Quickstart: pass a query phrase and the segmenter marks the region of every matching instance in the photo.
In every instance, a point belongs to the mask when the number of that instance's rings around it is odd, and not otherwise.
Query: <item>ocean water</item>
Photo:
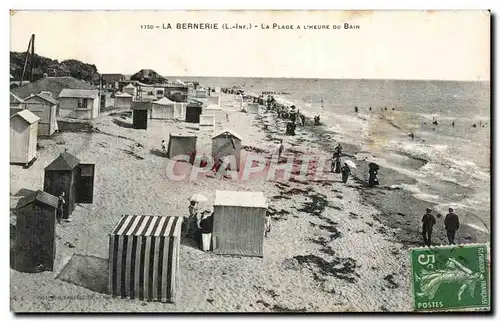
[[[400,80],[349,80],[266,78],[212,78],[192,77],[207,86],[219,86],[224,87],[239,86],[248,91],[258,93],[263,91],[286,92],[291,94],[278,96],[294,104],[306,115],[320,114],[322,122],[333,132],[335,141],[353,143],[362,147],[361,159],[366,156],[377,161],[381,165],[395,170],[415,179],[417,184],[400,184],[401,188],[411,191],[415,197],[438,204],[437,208],[444,214],[450,205],[457,211],[479,216],[483,226],[470,218],[469,222],[480,230],[490,226],[490,82],[424,81]],[[425,165],[415,166],[414,158],[427,160]],[[413,132],[415,136],[414,141],[407,135]],[[359,107],[359,113],[354,112],[355,105]],[[432,125],[434,119],[439,125]],[[190,78],[178,78],[185,81]]]

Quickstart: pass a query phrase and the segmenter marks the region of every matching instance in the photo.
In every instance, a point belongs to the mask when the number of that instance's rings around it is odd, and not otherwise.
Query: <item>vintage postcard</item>
[[[490,36],[491,14],[487,11],[49,11],[10,10],[10,303],[12,312],[385,312],[490,311],[491,149]]]

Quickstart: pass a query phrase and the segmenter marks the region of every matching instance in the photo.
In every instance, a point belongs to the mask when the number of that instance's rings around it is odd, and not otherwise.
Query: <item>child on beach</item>
[[[281,140],[280,139],[277,150],[278,154],[278,161],[279,163],[282,154],[284,150],[283,141]]]
[[[166,153],[166,145],[165,140],[162,140],[161,145],[162,151]]]
[[[270,233],[271,229],[271,219],[270,215],[266,215],[265,220],[266,220],[265,223],[265,232],[264,237],[267,237],[267,234]]]

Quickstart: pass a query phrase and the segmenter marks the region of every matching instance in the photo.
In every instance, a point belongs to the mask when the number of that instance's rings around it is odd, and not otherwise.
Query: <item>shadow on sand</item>
[[[167,154],[161,150],[157,149],[150,149],[150,153],[155,156],[163,158],[167,158]]]
[[[74,254],[70,260],[58,275],[57,279],[79,286],[84,287],[92,291],[100,293],[107,294],[108,290],[108,260],[106,259],[90,255]]]
[[[113,123],[121,127],[126,128],[133,128],[133,124],[126,122],[123,121],[118,119],[113,119]]]

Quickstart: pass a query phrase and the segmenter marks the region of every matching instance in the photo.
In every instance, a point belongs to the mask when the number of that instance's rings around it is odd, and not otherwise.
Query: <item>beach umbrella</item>
[[[345,160],[345,164],[347,164],[350,168],[354,169],[356,168],[356,164],[351,160]]]
[[[204,195],[200,194],[193,194],[189,199],[189,201],[193,201],[199,203],[207,202],[208,200]]]

